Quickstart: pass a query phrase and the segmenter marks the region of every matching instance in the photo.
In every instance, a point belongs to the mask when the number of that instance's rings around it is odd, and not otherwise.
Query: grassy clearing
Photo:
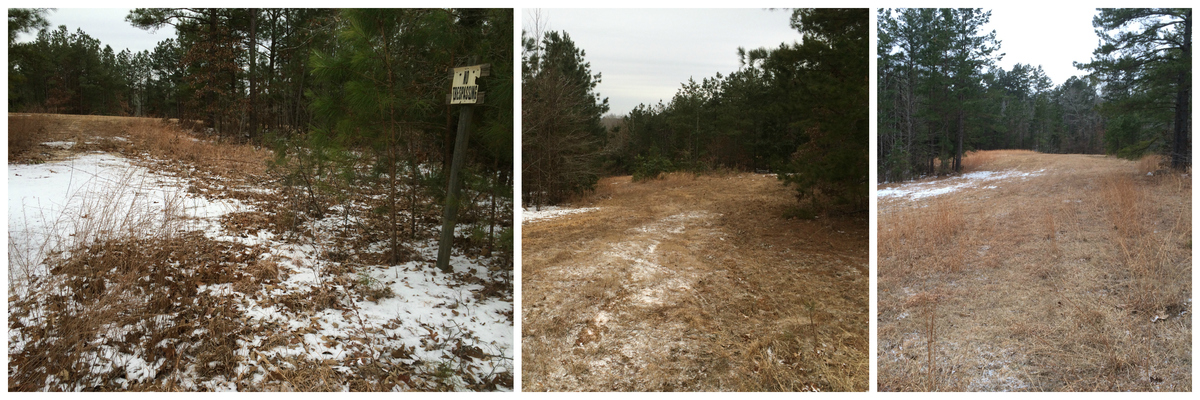
[[[850,217],[804,221],[779,218],[795,202],[793,193],[774,177],[751,174],[696,175],[675,172],[657,180],[633,183],[629,176],[602,179],[594,195],[575,204],[600,209],[526,224],[523,230],[523,391],[866,391],[868,384],[868,276],[866,219]]]
[[[446,292],[435,296],[442,303],[427,305],[445,314],[490,322],[494,316],[474,307],[512,301],[511,262],[479,255],[480,244],[470,243],[472,265],[485,269],[428,277],[421,272],[433,268],[426,248],[413,244],[409,262],[401,265],[379,265],[386,256],[374,251],[372,207],[352,199],[379,197],[369,190],[354,194],[337,209],[337,220],[304,218],[286,209],[292,202],[273,184],[281,180],[266,168],[271,153],[248,146],[213,142],[160,120],[112,117],[13,114],[9,124],[31,124],[35,144],[10,156],[10,163],[46,163],[93,151],[117,152],[159,173],[186,178],[190,195],[213,199],[234,199],[254,206],[252,211],[228,213],[216,221],[196,221],[173,203],[155,212],[121,206],[132,201],[119,194],[90,198],[77,206],[65,222],[75,227],[73,236],[48,238],[48,257],[10,252],[9,343],[9,391],[137,390],[162,391],[226,390],[261,391],[503,390],[513,387],[511,360],[500,347],[484,342],[467,326],[429,321],[417,325],[402,315],[380,318],[367,308],[399,297],[395,289]],[[135,177],[124,177],[114,184],[136,193],[150,188]],[[498,323],[512,325],[511,305]],[[431,230],[437,219],[418,224],[423,231]],[[47,142],[73,142],[73,146],[41,145]],[[411,301],[428,302],[426,297],[414,296]]]
[[[1161,173],[1160,160],[1126,161],[1102,156],[1042,154],[1006,151],[974,153],[974,170],[1040,172],[1036,175],[988,182],[917,200],[902,197],[880,198],[879,211],[878,350],[880,391],[1191,391],[1191,173]]]

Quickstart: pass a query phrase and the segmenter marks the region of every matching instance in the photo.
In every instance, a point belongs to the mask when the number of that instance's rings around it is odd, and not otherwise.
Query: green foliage
[[[1144,156],[1154,142],[1153,140],[1145,140],[1117,149],[1113,154],[1118,157],[1133,160],[1137,160]]]
[[[135,69],[141,69],[142,64],[135,62],[148,60],[148,56],[135,57],[129,52],[122,52],[120,57],[108,46],[104,46],[96,39],[79,29],[72,33],[64,25],[55,30],[40,30],[35,41],[10,45],[9,111],[28,110],[80,114],[126,115],[130,113],[129,100],[138,82],[129,80]]]
[[[1170,148],[1160,148],[1158,152],[1171,154],[1173,168],[1181,168],[1191,164],[1191,112],[1190,107],[1191,65],[1191,9],[1155,8],[1103,9],[1092,20],[1101,41],[1090,63],[1076,63],[1077,68],[1091,70],[1091,78],[1105,83],[1103,115],[1113,121],[1117,128],[1110,131],[1114,138],[1106,137],[1106,151],[1123,156],[1132,156],[1152,147],[1154,142],[1170,143]]]
[[[995,31],[982,32],[990,19],[990,12],[977,9],[948,9],[885,9],[879,11],[878,42],[878,155],[881,180],[895,181],[928,174],[936,174],[961,170],[961,158],[965,151],[985,145],[985,141],[998,138],[991,145],[1005,146],[1011,135],[1007,132],[1015,118],[1007,115],[994,120],[995,113],[1019,114],[1021,119],[1036,112],[1025,106],[1035,104],[1026,88],[1034,87],[1044,91],[1049,82],[1039,68],[1034,70],[1020,64],[1013,68],[1021,70],[1011,75],[994,68],[994,64],[1001,56]],[[1005,94],[993,91],[1004,84],[1016,91]],[[1028,131],[1027,118],[1016,123]],[[1015,98],[999,99],[1010,94]]]
[[[575,194],[592,190],[599,177],[601,163],[599,156],[606,133],[600,122],[601,115],[608,110],[607,100],[594,91],[601,78],[599,73],[593,74],[582,50],[577,48],[566,32],[545,32],[540,39],[528,36],[523,32],[522,149],[523,200],[532,205],[555,204]]]
[[[788,165],[787,173],[780,174],[780,179],[796,187],[798,198],[816,203],[829,199],[837,206],[852,209],[865,209],[868,199],[868,124],[868,80],[867,37],[869,33],[866,9],[802,9],[795,12],[792,18],[793,27],[805,33],[807,39],[802,43],[774,51],[767,62],[768,68],[782,68],[793,65],[805,66],[792,72],[794,78],[786,83],[796,95],[795,104],[804,114],[794,125],[805,132],[808,140],[799,147]]]
[[[480,60],[497,66],[493,73],[504,71],[511,53],[490,48],[511,32],[511,10],[386,9],[381,10],[342,9],[336,45],[325,51],[314,51],[309,61],[314,82],[307,95],[311,101],[312,129],[308,152],[295,154],[321,156],[327,150],[344,157],[330,159],[344,182],[360,180],[382,190],[385,196],[375,207],[387,222],[393,255],[399,254],[399,233],[407,224],[414,236],[417,214],[424,214],[430,196],[435,200],[444,197],[445,171],[424,174],[419,166],[427,163],[428,150],[439,147],[438,140],[443,132],[439,125],[451,117],[444,101],[449,85],[448,72],[462,60],[459,55],[502,58]],[[500,162],[511,160],[511,133],[501,134],[506,129],[511,132],[511,102],[502,94],[511,92],[511,78],[489,76],[479,81],[484,91],[495,89],[500,98],[485,101],[486,106],[477,121],[481,127],[472,160],[489,172],[485,175],[465,174],[468,188],[484,186],[482,179],[501,179],[504,175],[490,173],[509,166]],[[443,143],[443,161],[448,161],[449,143]],[[320,158],[306,165],[319,167]]]
[[[868,153],[868,17],[866,9],[802,9],[793,11],[792,25],[804,38],[803,44],[784,44],[774,49],[738,49],[743,68],[729,74],[684,82],[670,102],[639,106],[623,119],[615,143],[610,143],[614,168],[632,171],[635,180],[653,179],[661,173],[674,170],[708,171],[712,168],[779,171],[783,180],[796,187],[801,201],[810,202],[818,197],[851,207],[862,207],[867,199]]]
[[[42,30],[49,27],[49,23],[45,18],[45,14],[52,9],[40,8],[35,8],[31,9],[23,8],[8,8],[8,42],[11,48],[19,33],[25,33]]]
[[[636,158],[635,164],[636,166],[632,175],[632,181],[637,182],[648,180],[658,179],[661,174],[674,171],[674,168],[670,160],[662,156],[656,154],[652,154],[644,157],[639,155]]]
[[[679,169],[702,171],[720,167],[744,170],[773,169],[787,162],[791,155],[805,139],[792,124],[799,114],[785,85],[785,77],[764,68],[762,63],[770,52],[764,49],[748,51],[741,49],[744,67],[727,75],[717,73],[714,77],[685,81],[669,103],[641,104],[624,117],[616,133],[609,141],[606,156],[612,170],[632,172],[636,156],[654,153],[667,158]]]
[[[831,205],[859,208],[866,207],[869,152],[868,11],[864,9],[795,9],[791,24],[805,40],[799,44],[781,44],[778,48],[738,49],[742,68],[728,74],[684,82],[669,102],[637,106],[608,132],[604,157],[607,170],[632,173],[634,181],[657,178],[663,172],[686,170],[698,173],[714,170],[776,170],[787,184],[795,186],[802,203],[832,201]]]

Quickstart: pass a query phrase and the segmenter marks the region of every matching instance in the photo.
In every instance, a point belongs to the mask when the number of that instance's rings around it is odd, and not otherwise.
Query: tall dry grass
[[[920,200],[881,200],[878,232],[879,246],[879,382],[881,391],[1174,391],[1191,389],[1190,300],[1190,179],[1182,173],[1146,174],[1140,163],[1094,155],[1047,155],[1025,152],[998,153],[981,167],[986,170],[1040,171],[1034,176],[995,181]],[[931,324],[922,295],[939,292],[935,318]],[[943,210],[954,210],[957,233],[940,228]]]
[[[1031,155],[1039,153],[1029,150],[983,150],[979,151],[970,151],[964,154],[962,162],[964,173],[988,170],[989,165],[1001,158],[1014,155]]]
[[[120,153],[130,158],[148,158],[162,162],[184,163],[213,174],[242,176],[247,175],[260,175],[266,172],[266,162],[272,156],[269,150],[200,135],[178,122],[150,118],[43,114],[9,114],[10,131],[18,133],[10,136],[10,162],[19,161],[13,154],[20,153],[26,155],[41,142],[62,140],[77,142],[70,152],[103,151]]]
[[[1140,175],[1145,175],[1153,173],[1164,172],[1169,166],[1169,159],[1165,156],[1157,154],[1146,154],[1137,161],[1137,170]]]
[[[1116,259],[1133,280],[1125,297],[1130,307],[1147,315],[1174,313],[1185,308],[1189,295],[1188,288],[1178,283],[1190,278],[1191,269],[1179,264],[1177,243],[1190,237],[1190,216],[1184,209],[1164,216],[1146,182],[1140,183],[1126,173],[1105,177],[1101,184],[1101,197],[1106,215],[1113,228],[1109,235],[1111,242],[1115,244]],[[1189,179],[1178,174],[1171,174],[1154,183],[1172,186],[1183,186],[1177,181]]]
[[[163,188],[144,169],[128,168],[116,174],[79,175],[57,215],[46,214],[37,206],[9,218],[29,218],[45,229],[9,232],[10,337],[9,390],[94,390],[101,389],[170,390],[183,389],[183,368],[197,367],[202,375],[231,373],[241,324],[236,313],[214,312],[232,307],[223,299],[197,294],[198,285],[235,282],[246,279],[270,283],[269,273],[245,278],[254,268],[239,268],[242,255],[227,259],[230,244],[211,241],[201,233],[185,233],[192,220],[186,216],[183,191]],[[74,140],[78,144],[69,151],[105,150],[160,161],[178,157],[215,170],[256,169],[231,160],[263,159],[257,151],[196,139],[184,131],[153,119],[82,116],[35,115],[27,117],[10,115],[10,126],[16,123],[24,132],[37,132],[33,144],[51,140]],[[150,365],[147,370],[113,360],[116,353],[135,354]]]
[[[972,229],[965,217],[963,201],[953,197],[946,196],[931,200],[923,207],[887,213],[879,215],[878,245],[880,254],[885,254],[899,267],[886,272],[903,275],[936,272],[953,272],[961,269],[963,260],[959,255],[963,243],[968,240]]]
[[[97,243],[140,237],[171,239],[188,223],[185,213],[182,194],[176,190],[165,190],[157,185],[148,174],[135,168],[127,168],[115,175],[87,176],[83,171],[76,171],[82,182],[63,199],[46,199],[55,203],[61,201],[63,206],[57,215],[47,214],[41,207],[27,207],[22,215],[9,217],[20,219],[42,229],[22,231],[9,231],[9,288],[16,293],[24,293],[32,278],[46,275],[48,258],[73,252]]]
[[[30,152],[40,143],[44,141],[48,129],[53,122],[51,119],[43,115],[33,114],[21,114],[17,115],[10,115],[8,123],[8,155],[10,162],[22,154]]]
[[[84,390],[113,384],[98,377],[97,372],[107,368],[110,348],[117,345],[126,331],[145,329],[165,335],[179,328],[160,317],[172,314],[174,308],[195,295],[195,285],[169,260],[201,259],[190,255],[205,248],[191,245],[197,238],[183,239],[180,228],[186,223],[180,194],[170,192],[150,201],[145,192],[159,190],[146,176],[129,169],[109,182],[98,176],[70,196],[61,215],[49,217],[47,230],[42,232],[10,232],[10,292],[18,295],[10,303],[10,332],[18,346],[12,347],[9,390]],[[13,236],[33,241],[31,248],[20,248]],[[129,383],[140,381],[132,369],[122,378]]]
[[[268,150],[235,143],[231,143],[200,137],[176,124],[150,119],[142,119],[130,122],[120,131],[123,137],[129,139],[134,149],[146,152],[157,159],[178,161],[222,175],[239,174],[260,175],[266,172],[266,161],[271,155]]]

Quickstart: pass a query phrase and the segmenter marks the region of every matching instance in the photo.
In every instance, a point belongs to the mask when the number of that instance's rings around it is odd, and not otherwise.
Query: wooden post
[[[460,186],[459,172],[464,161],[474,105],[465,105],[460,112],[459,123],[450,172],[449,183],[443,217],[443,223],[440,237],[437,266],[442,271],[447,273],[451,272],[449,260],[452,247],[457,216]]]
[[[465,158],[474,108],[476,104],[482,103],[483,99],[482,93],[477,92],[478,87],[474,85],[474,78],[488,75],[487,69],[491,65],[477,66],[472,66],[478,75],[473,75],[471,71],[464,72],[461,81],[452,84],[452,92],[447,101],[454,105],[458,100],[453,99],[454,86],[470,86],[472,90],[468,91],[460,91],[459,93],[471,93],[463,104],[460,114],[458,130],[453,153],[446,199],[446,204],[444,208],[442,230],[440,235],[438,257],[436,266],[443,272],[448,273],[452,271],[449,261],[453,244],[454,232],[457,216],[461,182],[459,175]]]

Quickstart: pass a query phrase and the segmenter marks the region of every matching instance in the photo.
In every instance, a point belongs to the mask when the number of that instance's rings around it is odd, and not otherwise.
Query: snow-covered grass
[[[10,165],[8,174],[9,188],[9,254],[10,284],[20,284],[28,274],[39,275],[46,273],[43,263],[46,256],[96,241],[121,237],[173,231],[185,223],[195,228],[216,229],[215,219],[230,212],[248,210],[247,206],[233,199],[213,200],[187,195],[188,183],[181,179],[154,173],[119,156],[101,153],[92,153],[62,161],[33,165]]]
[[[1016,178],[1023,179],[1039,175],[1044,171],[1024,172],[1010,170],[1008,171],[977,171],[945,179],[922,182],[915,182],[903,183],[891,188],[879,189],[876,193],[879,198],[893,197],[914,200],[950,193],[961,189],[974,187],[988,189],[998,188],[997,181]]]
[[[72,141],[53,141],[51,142],[44,142],[40,144],[47,147],[68,150],[72,148],[76,143]]]
[[[548,206],[532,210],[527,208],[523,210],[522,223],[528,223],[540,220],[556,218],[566,215],[594,211],[598,209],[597,207],[571,208],[566,208],[555,206]]]
[[[181,177],[157,172],[117,155],[94,153],[59,162],[9,166],[9,237],[10,291],[9,314],[9,390],[512,390],[513,310],[510,275],[498,273],[494,257],[468,257],[456,252],[451,261],[452,273],[443,273],[432,266],[438,246],[433,236],[406,245],[414,254],[410,262],[378,265],[378,258],[356,258],[382,249],[377,243],[347,250],[345,242],[363,237],[341,237],[358,219],[336,213],[300,224],[299,234],[284,235],[265,226],[236,224],[232,221],[256,215],[270,222],[277,203],[208,198],[201,195],[224,186],[217,177]],[[275,188],[238,189],[250,198],[279,196]]]

